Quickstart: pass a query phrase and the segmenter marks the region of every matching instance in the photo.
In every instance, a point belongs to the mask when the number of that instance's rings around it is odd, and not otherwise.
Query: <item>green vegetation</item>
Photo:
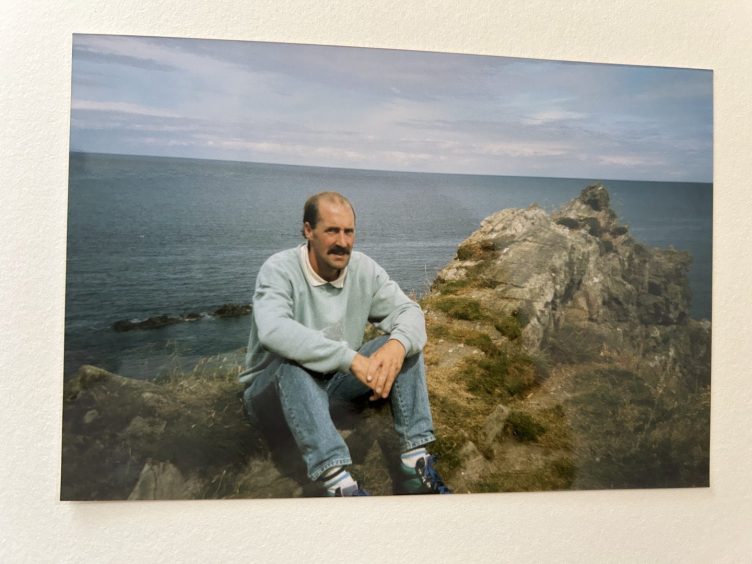
[[[471,430],[467,424],[467,415],[459,403],[445,396],[431,397],[431,405],[435,420],[440,426],[436,441],[432,444],[431,449],[432,454],[436,455],[440,461],[442,471],[449,475],[455,472],[461,465],[462,461],[459,454],[461,447],[467,440],[467,433]]]
[[[438,340],[445,339],[449,337],[451,333],[450,328],[446,325],[439,323],[427,323],[426,326],[427,334],[430,340]]]
[[[470,358],[465,360],[464,374],[467,387],[470,392],[491,401],[500,400],[506,400],[523,394],[545,379],[546,375],[541,369],[541,364],[535,361],[532,356],[518,349],[506,350],[499,348],[495,349],[481,358]]]
[[[484,273],[488,266],[486,261],[482,261],[466,268],[463,277],[455,280],[444,280],[437,277],[432,286],[432,290],[444,294],[457,294],[467,289],[475,288],[488,289],[497,287],[497,280],[492,277],[485,276]]]
[[[503,317],[493,324],[497,331],[509,339],[513,341],[519,338],[522,333],[522,328],[517,317],[513,315]]]
[[[434,285],[433,289],[438,291],[444,294],[452,294],[456,293],[460,290],[470,287],[472,284],[470,278],[463,278],[463,279],[447,281],[437,281]]]
[[[585,439],[590,456],[583,460],[580,468],[583,488],[614,488],[704,486],[708,484],[709,442],[709,390],[704,389],[696,393],[672,393],[650,387],[639,374],[617,368],[599,368],[578,374],[574,396],[570,401],[573,416],[573,431]]]
[[[449,316],[455,319],[472,321],[484,319],[485,315],[481,310],[481,306],[479,302],[471,298],[459,297],[438,297],[434,303],[435,307]]]
[[[539,436],[545,432],[546,428],[525,412],[515,410],[511,412],[507,420],[506,424],[509,431],[515,439],[521,442],[532,442],[537,441]]]
[[[475,241],[471,242],[465,242],[458,247],[457,254],[457,258],[462,261],[469,260],[480,260],[490,258],[495,251],[495,246],[493,241],[484,241],[480,243]]]
[[[460,337],[461,341],[463,344],[477,348],[486,354],[490,356],[498,354],[498,348],[487,334],[477,331],[469,331]]]
[[[501,350],[499,353],[489,358],[473,359],[466,360],[466,383],[468,391],[472,393],[483,397],[488,400],[493,398],[506,396],[504,384],[508,373],[509,359],[507,355]]]

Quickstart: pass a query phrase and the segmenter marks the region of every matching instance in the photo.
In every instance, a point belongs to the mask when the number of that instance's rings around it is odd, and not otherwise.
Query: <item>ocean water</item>
[[[237,350],[248,342],[249,318],[217,319],[211,317],[154,330],[117,333],[110,326],[119,319],[142,319],[161,314],[179,315],[194,312],[209,312],[225,303],[250,303],[256,273],[264,260],[274,252],[299,244],[303,202],[310,194],[327,189],[341,192],[350,198],[358,214],[356,248],[372,256],[408,292],[423,293],[439,270],[451,260],[458,246],[491,213],[508,207],[526,207],[535,201],[550,212],[577,195],[597,178],[570,179],[391,172],[170,158],[71,153],[70,162],[66,300],[65,375],[75,374],[81,364],[94,364],[129,377],[152,378],[173,367],[176,359],[186,368],[203,356]],[[678,248],[692,253],[690,283],[693,296],[692,317],[711,319],[712,227],[712,184],[637,181],[603,181],[610,193],[612,206],[636,239],[653,246]]]

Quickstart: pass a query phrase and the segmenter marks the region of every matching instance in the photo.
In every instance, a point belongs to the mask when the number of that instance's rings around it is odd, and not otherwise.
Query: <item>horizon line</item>
[[[411,170],[381,169],[358,168],[350,167],[271,162],[216,158],[163,155],[154,155],[134,153],[118,153],[69,149],[69,155],[75,153],[83,154],[134,157],[156,158],[221,162],[295,167],[361,171],[370,172],[388,172],[413,174],[472,176],[508,177],[519,178],[544,178],[570,180],[583,180],[590,179],[594,182],[607,182],[611,181],[626,182],[654,182],[673,183],[714,184],[712,179],[707,181],[699,180],[679,180],[649,179],[609,178],[589,176],[582,177],[518,174],[465,173],[461,172],[442,172]]]

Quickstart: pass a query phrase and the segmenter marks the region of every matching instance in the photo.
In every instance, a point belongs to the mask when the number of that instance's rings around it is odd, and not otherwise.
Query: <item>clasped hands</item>
[[[357,352],[350,369],[355,377],[371,389],[374,393],[369,397],[371,401],[388,397],[394,382],[402,367],[406,354],[404,346],[397,339],[390,339],[368,358]]]

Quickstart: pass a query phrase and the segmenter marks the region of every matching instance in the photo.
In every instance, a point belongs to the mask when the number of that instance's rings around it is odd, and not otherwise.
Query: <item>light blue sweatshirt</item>
[[[285,359],[293,361],[313,371],[324,373],[349,370],[358,348],[362,345],[363,333],[367,322],[372,322],[403,345],[409,356],[419,353],[426,343],[425,320],[420,307],[406,296],[399,287],[376,262],[360,252],[354,251],[351,256],[342,287],[338,288],[331,284],[313,285],[305,275],[304,253],[298,247],[274,254],[263,264],[257,277],[254,295],[251,327],[245,370],[240,376],[240,381],[247,385],[260,372],[275,368]]]

